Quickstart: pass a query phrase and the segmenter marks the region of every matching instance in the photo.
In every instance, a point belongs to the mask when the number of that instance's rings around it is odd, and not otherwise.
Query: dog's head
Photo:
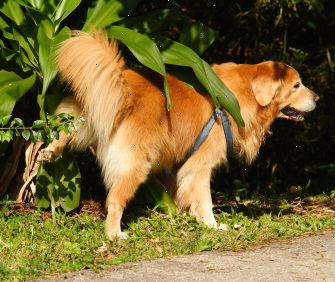
[[[284,118],[296,121],[300,121],[304,120],[305,115],[315,109],[316,103],[319,99],[319,96],[304,86],[298,73],[295,69],[282,63],[269,61],[255,65],[254,66],[256,69],[253,77],[251,80],[251,86],[257,103],[262,107],[271,107],[276,118]]]

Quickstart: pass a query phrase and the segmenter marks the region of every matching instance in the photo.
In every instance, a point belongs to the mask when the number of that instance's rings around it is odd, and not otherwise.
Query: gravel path
[[[85,281],[122,281],[126,282],[157,281],[161,282],[170,281],[203,281],[207,282],[218,281],[305,281],[335,281],[335,229],[320,235],[316,235],[304,238],[299,238],[289,242],[283,242],[273,243],[255,250],[239,252],[221,252],[215,251],[151,261],[146,261],[135,263],[128,263],[118,266],[109,268],[98,273],[87,270],[51,278],[39,280],[51,282],[56,281],[76,281],[80,282]]]

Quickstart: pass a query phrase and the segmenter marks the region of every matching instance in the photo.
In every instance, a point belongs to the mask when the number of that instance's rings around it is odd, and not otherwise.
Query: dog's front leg
[[[198,222],[202,222],[211,228],[217,228],[219,227],[214,217],[212,209],[212,201],[210,191],[210,187],[211,169],[207,168],[199,169],[195,169],[185,164],[179,171],[177,175],[177,186],[178,184],[177,192],[175,198],[176,203],[180,209],[189,209],[189,213],[194,216]]]

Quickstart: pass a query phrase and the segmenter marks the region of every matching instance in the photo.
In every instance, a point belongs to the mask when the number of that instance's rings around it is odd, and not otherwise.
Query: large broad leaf
[[[109,36],[113,36],[120,41],[125,44],[138,60],[144,65],[164,76],[164,89],[166,97],[166,103],[167,109],[170,109],[171,104],[168,86],[166,78],[166,73],[164,63],[162,59],[161,55],[157,46],[148,36],[138,33],[130,29],[118,26],[111,26],[107,31]]]
[[[190,48],[184,45],[164,37],[155,37],[156,40],[161,52],[163,60],[166,64],[191,67],[193,70],[195,75],[211,96],[215,106],[223,106],[232,116],[238,124],[240,126],[244,127],[244,122],[240,113],[240,108],[237,100],[233,93],[230,91],[218,77],[212,69],[210,65],[203,60]]]
[[[191,23],[187,22],[184,26],[179,38],[179,42],[192,48],[197,54],[201,55],[213,42],[219,33],[200,22]]]
[[[146,181],[144,185],[149,194],[155,202],[156,206],[155,205],[155,209],[161,210],[166,213],[167,213],[172,216],[176,214],[176,212],[177,208],[173,200],[167,192],[166,192],[164,187],[158,180],[155,176],[150,176],[150,178]]]
[[[25,17],[25,16],[19,4],[15,1],[11,0],[6,0],[8,1],[4,1],[4,3],[0,5],[0,9],[7,17],[11,19],[18,25],[19,25],[24,21]]]
[[[34,74],[29,77],[25,79],[22,78],[16,74],[12,72],[8,72],[0,69],[0,118],[7,115],[11,114],[12,111],[16,103],[33,85],[37,76]]]
[[[139,1],[140,0],[96,0],[95,7],[88,9],[87,18],[83,30],[86,30],[90,28],[102,28],[107,26],[122,19],[128,15],[133,9],[135,9]]]
[[[162,25],[170,15],[172,10],[168,9],[159,9],[161,10],[156,10],[152,12],[146,13],[143,15],[138,16],[134,17],[128,17],[117,23],[116,24],[116,25],[126,27],[136,31],[140,33],[145,33],[145,34],[157,32],[155,31],[159,30]]]
[[[70,211],[78,207],[80,202],[80,184],[81,178],[78,166],[73,159],[73,154],[65,151],[62,156],[52,163],[46,163],[41,165],[38,171],[36,182],[36,195],[35,197],[38,208],[47,208],[52,204],[54,209],[61,206],[66,211]]]
[[[50,20],[44,19],[40,24],[37,37],[39,45],[39,59],[42,72],[43,76],[43,82],[42,95],[46,95],[45,94],[50,84],[57,74],[57,70],[54,62],[55,50],[60,43],[66,39],[70,37],[70,30],[68,27],[64,27],[57,35],[54,35],[54,26]]]

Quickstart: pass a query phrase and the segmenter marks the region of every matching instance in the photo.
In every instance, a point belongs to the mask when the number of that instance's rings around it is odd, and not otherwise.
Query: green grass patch
[[[126,232],[130,235],[130,239],[110,242],[106,239],[104,232],[104,218],[83,212],[69,216],[57,214],[57,225],[53,224],[51,218],[40,212],[21,212],[11,210],[10,205],[0,205],[0,280],[19,280],[30,279],[49,274],[61,273],[88,268],[98,270],[107,265],[112,265],[132,261],[192,253],[208,250],[235,250],[248,248],[272,240],[292,237],[329,228],[335,228],[335,219],[329,215],[317,215],[310,211],[299,213],[294,212],[286,214],[281,210],[275,213],[267,210],[260,214],[251,216],[244,212],[237,212],[238,208],[231,208],[231,212],[224,212],[220,211],[216,214],[218,221],[229,225],[230,229],[226,231],[212,230],[196,223],[193,218],[185,215],[180,215],[172,217],[152,211],[147,211],[144,216],[130,218],[125,226]]]

